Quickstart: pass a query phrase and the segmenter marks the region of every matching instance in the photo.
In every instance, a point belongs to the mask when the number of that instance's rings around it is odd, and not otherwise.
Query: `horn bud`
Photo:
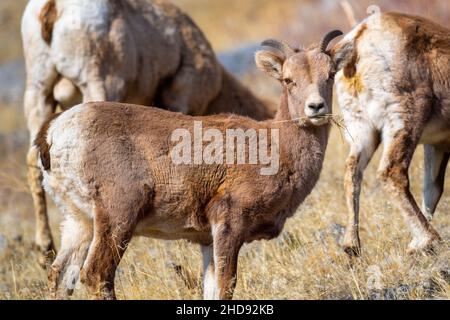
[[[324,36],[319,45],[319,48],[320,52],[325,53],[331,41],[338,37],[343,35],[343,32],[339,30],[333,30]]]
[[[297,52],[294,48],[292,48],[287,42],[271,39],[270,39],[263,41],[260,46],[265,46],[274,48],[283,53],[285,57],[287,57],[291,56]]]

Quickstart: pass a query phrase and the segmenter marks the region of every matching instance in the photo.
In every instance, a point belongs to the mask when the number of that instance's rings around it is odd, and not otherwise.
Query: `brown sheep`
[[[132,236],[137,235],[167,239],[186,239],[201,245],[204,262],[204,295],[206,299],[231,299],[234,291],[239,250],[243,244],[260,239],[271,239],[279,235],[287,218],[291,217],[315,185],[320,175],[329,134],[329,117],[332,111],[332,91],[335,67],[326,49],[330,41],[343,33],[335,31],[325,36],[319,46],[312,46],[306,50],[293,49],[286,44],[271,40],[262,44],[274,47],[277,51],[259,51],[256,55],[256,62],[259,68],[282,83],[283,91],[276,119],[259,122],[246,117],[231,115],[193,117],[158,109],[125,104],[100,102],[80,105],[45,123],[35,141],[44,171],[44,186],[65,215],[62,227],[62,246],[49,272],[50,287],[53,294],[59,296],[72,293],[67,283],[75,284],[79,276],[95,297],[115,299],[114,284],[115,270]],[[177,159],[179,138],[188,139],[186,146],[189,151],[183,152],[183,159]],[[223,137],[227,137],[226,158],[223,152]],[[243,139],[236,144],[232,133],[237,133]],[[264,158],[271,153],[270,169]],[[252,162],[255,155],[259,155],[259,161]],[[205,149],[204,141],[212,142]],[[250,148],[257,143],[259,150]]]

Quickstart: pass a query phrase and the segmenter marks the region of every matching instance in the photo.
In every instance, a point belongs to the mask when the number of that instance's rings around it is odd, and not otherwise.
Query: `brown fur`
[[[57,15],[56,0],[49,0],[45,5],[41,11],[39,15],[39,20],[41,23],[41,35],[45,42],[50,45],[52,41],[53,29],[55,23],[57,19]]]
[[[274,120],[259,122],[243,116],[227,115],[192,117],[159,109],[126,104],[103,102],[85,104],[69,111],[70,120],[65,123],[56,121],[51,123],[55,150],[49,150],[56,165],[48,174],[48,186],[64,203],[65,208],[70,211],[71,196],[61,189],[68,183],[72,186],[80,183],[85,191],[71,188],[71,192],[78,193],[88,203],[94,203],[94,237],[80,277],[94,295],[106,298],[114,298],[114,272],[132,234],[168,239],[186,239],[204,246],[213,246],[219,299],[230,299],[235,286],[239,250],[243,244],[260,239],[271,239],[279,235],[287,219],[291,217],[316,184],[320,174],[328,139],[329,125],[326,121],[315,122],[322,113],[306,116],[307,101],[321,98],[326,104],[322,112],[331,112],[333,82],[330,75],[334,69],[330,57],[316,49],[297,53],[281,61],[279,78],[291,77],[293,83],[283,83],[283,92],[278,112]],[[183,128],[192,133],[194,121],[201,121],[204,129],[215,128],[225,136],[226,130],[231,128],[279,130],[280,150],[279,171],[275,175],[264,176],[259,172],[263,165],[208,164],[175,165],[170,157],[175,144],[170,139],[174,130]],[[69,129],[78,143],[68,151],[69,141],[57,140],[61,133]],[[61,170],[60,159],[66,158],[65,152],[74,153],[70,165]],[[257,53],[257,60],[268,59],[270,52]],[[269,141],[269,149],[273,150],[275,141]],[[78,180],[74,185],[72,179]]]

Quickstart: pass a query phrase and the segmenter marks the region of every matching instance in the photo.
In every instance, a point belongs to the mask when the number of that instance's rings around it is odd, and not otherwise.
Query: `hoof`
[[[360,257],[361,255],[361,246],[359,237],[357,233],[347,233],[344,237],[342,244],[343,249],[346,254],[351,258]]]
[[[47,244],[49,245],[43,246],[35,245],[35,249],[38,253],[38,262],[40,266],[44,269],[48,269],[48,268],[52,263],[56,256],[56,251],[54,248],[53,243]]]
[[[361,248],[358,246],[344,246],[343,248],[345,253],[351,258],[361,257]]]
[[[434,245],[429,245],[429,246],[422,248],[408,248],[406,252],[407,252],[407,254],[412,256],[423,255],[435,255],[435,249]]]
[[[442,240],[438,234],[437,233],[433,233],[427,240],[423,240],[421,241],[416,239],[412,240],[408,247],[407,252],[407,253],[411,255],[420,254],[428,254],[432,255],[435,254],[435,248]]]

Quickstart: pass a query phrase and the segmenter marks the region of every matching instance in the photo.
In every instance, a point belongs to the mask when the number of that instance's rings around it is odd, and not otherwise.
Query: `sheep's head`
[[[320,126],[328,122],[328,115],[332,112],[331,108],[332,104],[332,90],[336,69],[327,49],[330,42],[335,38],[343,34],[342,32],[337,30],[329,33],[324,37],[318,46],[312,46],[306,50],[294,49],[286,43],[274,40],[266,40],[261,44],[276,50],[267,51],[265,50],[257,52],[255,57],[257,66],[263,71],[269,75],[277,79],[282,83],[287,99],[290,115],[294,119],[307,119],[307,123],[317,126]]]

